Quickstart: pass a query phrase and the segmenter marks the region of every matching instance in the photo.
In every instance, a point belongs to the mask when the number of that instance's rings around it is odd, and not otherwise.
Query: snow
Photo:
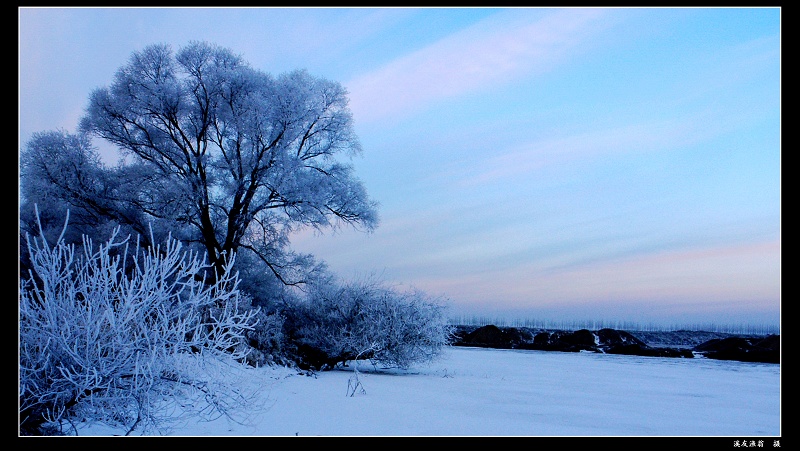
[[[457,347],[447,347],[441,358],[430,364],[405,370],[376,368],[367,362],[358,362],[356,374],[353,364],[344,369],[307,374],[284,367],[249,368],[241,389],[254,392],[253,404],[236,418],[221,417],[208,421],[194,418],[172,426],[160,434],[174,436],[560,436],[781,437],[781,365],[714,360],[701,357],[689,359],[558,352]],[[119,435],[125,432],[97,425],[78,428],[80,435]],[[356,375],[364,391],[348,396],[348,384]]]

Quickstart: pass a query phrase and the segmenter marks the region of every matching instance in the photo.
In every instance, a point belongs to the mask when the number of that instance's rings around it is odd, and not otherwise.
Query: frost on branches
[[[63,242],[63,233],[52,246],[42,237],[26,237],[32,266],[29,274],[21,274],[19,303],[20,429],[21,434],[42,434],[41,425],[61,425],[84,421],[99,421],[131,431],[159,429],[166,424],[166,418],[196,414],[229,415],[248,400],[219,371],[219,367],[240,368],[248,349],[243,342],[244,333],[252,328],[255,313],[238,293],[238,276],[228,270],[212,284],[206,283],[203,276],[210,267],[194,253],[182,251],[181,243],[169,238],[164,245],[145,249],[117,236],[116,230],[105,243],[97,246],[85,237],[81,251]]]
[[[406,368],[415,363],[428,363],[438,357],[451,338],[452,328],[448,324],[443,306],[420,291],[401,292],[374,281],[364,281],[340,285],[335,283],[313,286],[306,302],[299,305],[295,317],[299,324],[292,333],[299,344],[299,352],[304,364],[311,369],[329,369],[352,360],[366,359],[387,367]]]

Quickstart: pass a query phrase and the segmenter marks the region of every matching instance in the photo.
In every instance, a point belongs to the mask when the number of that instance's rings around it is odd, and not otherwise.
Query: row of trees
[[[77,134],[61,130],[35,133],[20,152],[20,423],[38,426],[41,422],[78,416],[108,420],[115,417],[132,428],[153,416],[151,398],[165,380],[174,388],[198,377],[182,373],[174,362],[226,353],[223,360],[261,364],[271,360],[316,369],[330,368],[359,356],[399,367],[434,357],[450,337],[439,303],[420,292],[404,293],[375,282],[344,283],[311,255],[295,253],[290,246],[290,234],[305,227],[326,230],[349,225],[370,232],[378,225],[377,206],[344,158],[361,153],[344,87],[299,70],[275,77],[251,67],[230,50],[196,41],[174,53],[167,45],[153,45],[135,53],[115,75],[112,85],[92,92]],[[123,157],[115,166],[104,165],[92,140],[101,139],[114,145]],[[129,240],[136,240],[136,252],[128,253]],[[106,243],[95,250],[92,242]],[[94,408],[103,414],[87,415]]]

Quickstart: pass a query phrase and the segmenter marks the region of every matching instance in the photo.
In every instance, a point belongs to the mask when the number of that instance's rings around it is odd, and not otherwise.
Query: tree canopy
[[[227,256],[247,250],[285,284],[303,283],[303,273],[296,268],[308,268],[308,256],[297,255],[287,249],[290,232],[305,227],[321,229],[350,225],[369,231],[378,225],[377,203],[370,199],[350,164],[338,156],[351,157],[361,152],[348,105],[347,92],[339,83],[312,76],[303,69],[276,76],[254,69],[231,51],[205,42],[193,42],[174,53],[168,45],[152,45],[133,53],[126,65],[118,70],[111,85],[93,91],[79,129],[82,136],[54,132],[37,134],[28,145],[23,171],[50,174],[51,192],[71,207],[125,225],[145,237],[151,224],[159,224],[187,243],[197,243],[206,249],[210,263],[221,271]],[[116,146],[124,158],[116,168],[104,168],[88,149],[85,136],[100,137]],[[73,173],[68,179],[56,175],[66,168]],[[85,180],[94,180],[90,190],[80,184]]]

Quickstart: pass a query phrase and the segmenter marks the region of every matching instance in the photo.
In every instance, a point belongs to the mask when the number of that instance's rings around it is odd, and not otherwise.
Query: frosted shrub
[[[279,313],[267,313],[263,310],[259,310],[255,318],[257,323],[252,330],[247,331],[246,336],[253,351],[248,357],[248,362],[253,366],[275,363],[290,363],[284,361],[282,344],[284,339],[283,333],[284,317]]]
[[[224,414],[235,407],[236,390],[220,379],[219,366],[240,367],[248,348],[242,344],[244,333],[251,328],[255,311],[243,308],[237,286],[237,276],[226,270],[214,284],[205,283],[202,276],[209,267],[195,253],[182,251],[180,243],[169,238],[163,247],[141,249],[118,237],[116,230],[106,243],[96,247],[85,236],[81,252],[59,238],[52,247],[45,239],[26,236],[32,270],[20,282],[19,315],[20,433],[39,434],[39,425],[81,421],[99,421],[132,431],[137,427],[145,431],[164,425],[168,406],[178,407],[181,415],[213,412]],[[175,404],[176,399],[189,401]]]
[[[364,358],[384,366],[406,368],[415,363],[426,363],[435,359],[449,342],[452,332],[444,313],[444,307],[420,291],[402,292],[385,287],[375,282],[368,281],[340,286],[330,285],[316,290],[310,295],[307,303],[302,306],[297,333],[299,343],[305,347],[305,357],[310,366],[324,369],[352,360]]]

